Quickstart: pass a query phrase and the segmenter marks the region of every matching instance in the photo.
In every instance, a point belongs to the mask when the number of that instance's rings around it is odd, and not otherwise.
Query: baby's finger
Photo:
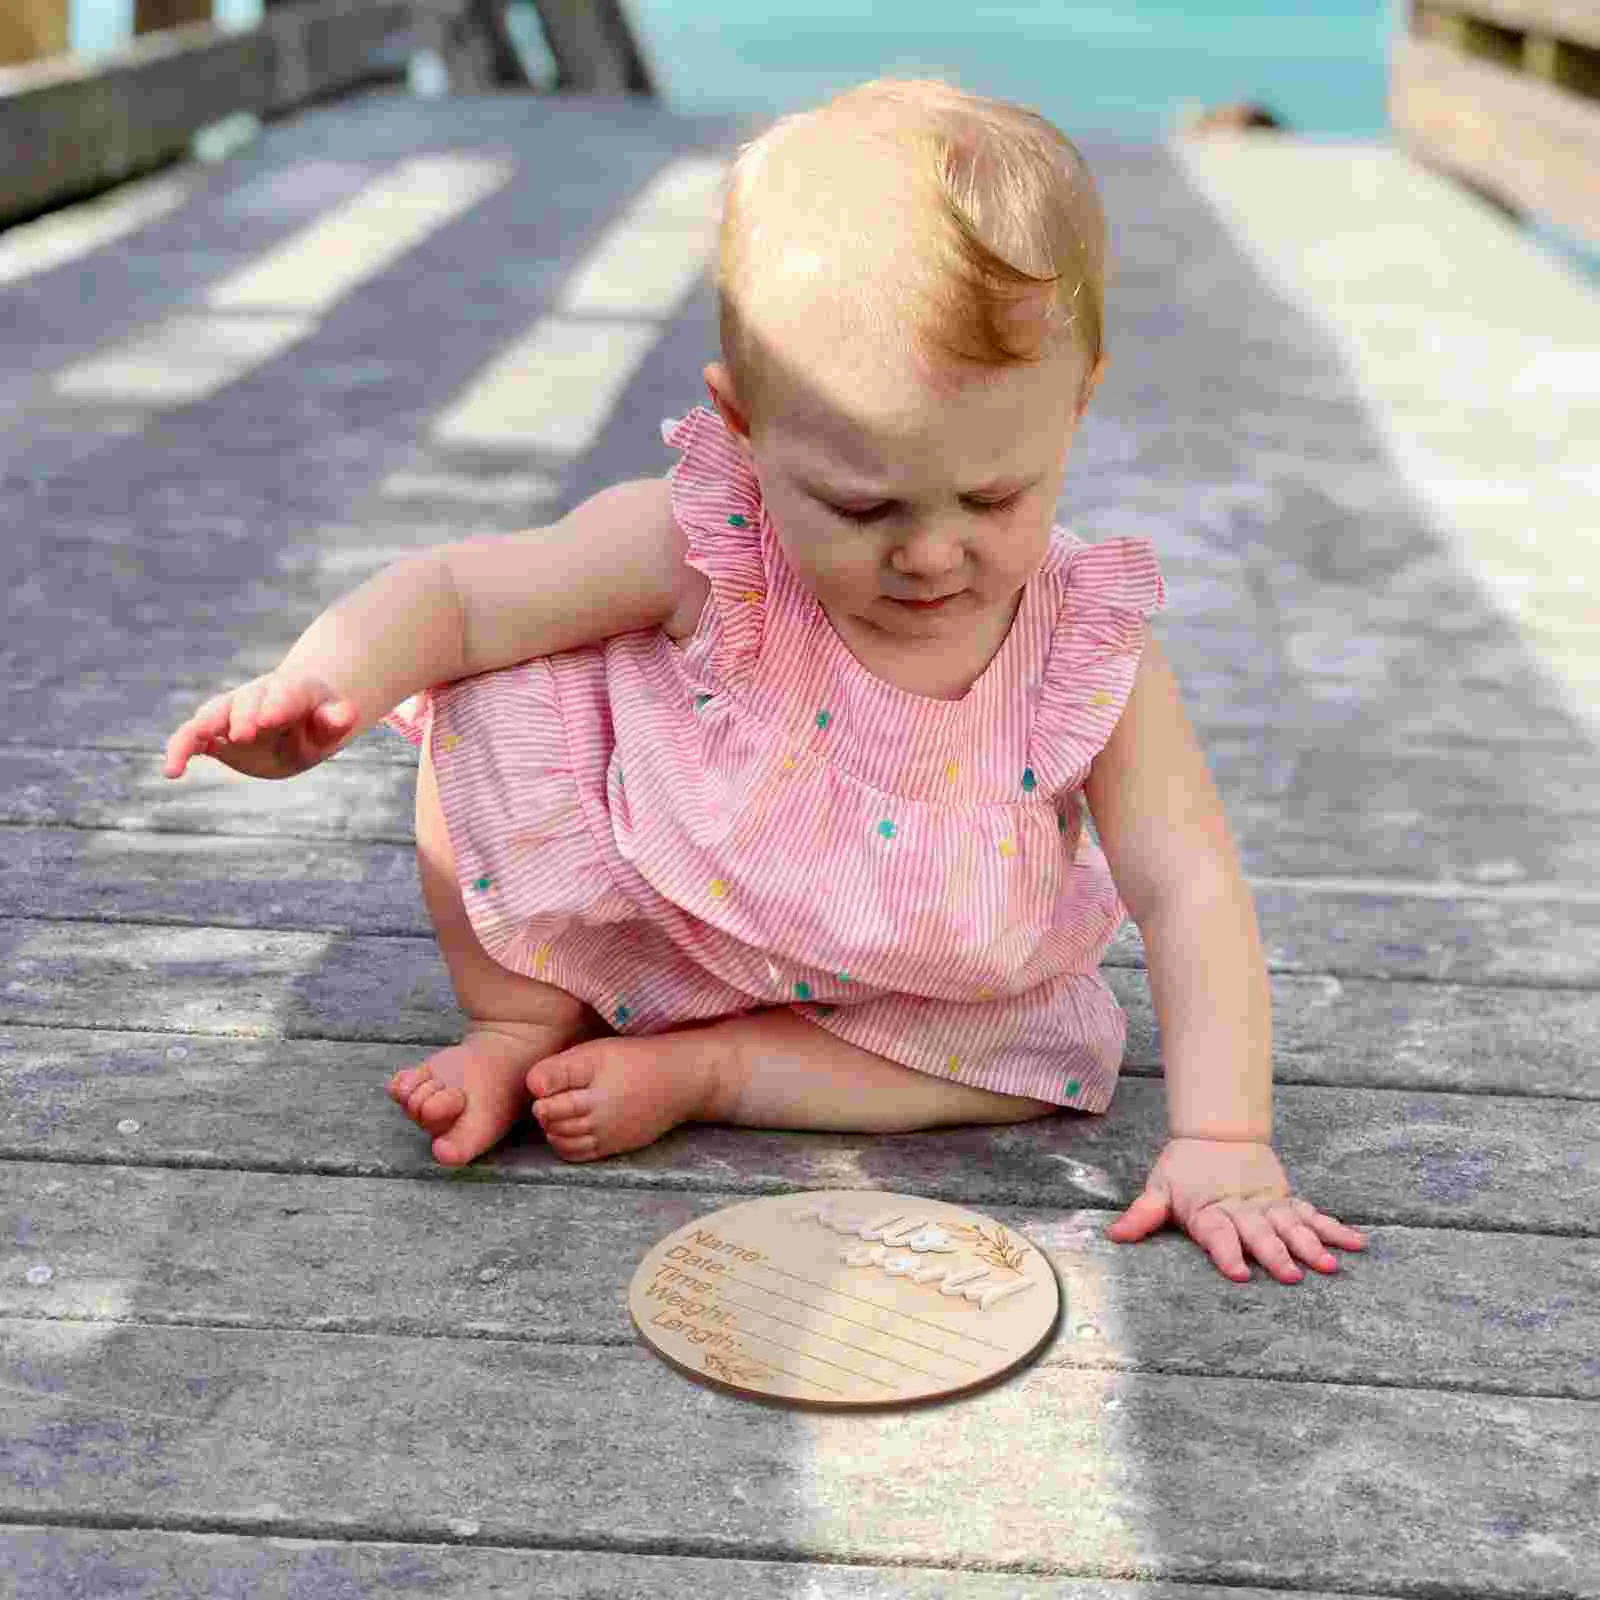
[[[266,688],[260,681],[245,685],[234,693],[229,721],[225,733],[231,742],[245,743],[254,739],[258,730],[260,705]]]
[[[264,684],[256,712],[258,722],[261,727],[275,728],[282,726],[303,715],[311,708],[312,697],[303,685],[288,683],[277,677],[272,677]]]
[[[164,771],[168,777],[181,776],[191,756],[204,752],[212,727],[219,715],[225,716],[228,698],[225,694],[207,702],[170,735],[166,745]]]
[[[1291,1201],[1271,1207],[1268,1217],[1287,1247],[1296,1258],[1319,1272],[1330,1273],[1338,1270],[1338,1261],[1310,1225],[1307,1214],[1314,1214],[1314,1208],[1304,1201]]]
[[[325,742],[342,738],[357,720],[356,707],[346,700],[331,700],[324,702],[315,708],[312,719],[313,732]]]
[[[226,732],[231,714],[234,691],[226,691],[214,696],[203,704],[181,728],[180,732],[191,731],[204,736],[214,736]]]
[[[195,740],[185,727],[170,735],[164,750],[163,775],[169,778],[179,778],[186,769],[189,759],[195,752]]]
[[[1161,1193],[1146,1188],[1135,1200],[1107,1229],[1107,1235],[1115,1241],[1123,1243],[1135,1242],[1162,1227],[1170,1215],[1170,1199]]]
[[[1298,1283],[1304,1276],[1303,1271],[1290,1254],[1288,1247],[1268,1219],[1260,1210],[1241,1205],[1231,1215],[1246,1249],[1281,1283]]]
[[[1233,1219],[1218,1207],[1214,1205],[1206,1207],[1190,1219],[1186,1229],[1225,1276],[1235,1281],[1249,1281],[1250,1271],[1245,1260],[1239,1233]]]
[[[1367,1241],[1366,1236],[1356,1229],[1344,1224],[1336,1218],[1321,1212],[1307,1202],[1297,1202],[1297,1206],[1304,1206],[1308,1209],[1301,1213],[1303,1220],[1325,1244],[1348,1250],[1364,1249]]]

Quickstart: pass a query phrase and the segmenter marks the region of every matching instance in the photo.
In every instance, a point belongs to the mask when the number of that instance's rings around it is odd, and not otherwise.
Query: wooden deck
[[[1111,369],[1079,442],[1062,515],[1081,534],[1152,533],[1171,587],[1161,635],[1182,676],[1258,891],[1277,1011],[1280,1146],[1303,1189],[1374,1237],[1334,1280],[1230,1286],[1179,1236],[1119,1250],[1101,1230],[1138,1187],[1162,1136],[1158,1058],[1136,938],[1115,945],[1109,977],[1133,1019],[1126,1077],[1107,1117],[873,1140],[691,1128],[627,1160],[568,1168],[530,1134],[461,1174],[444,1174],[381,1091],[386,1075],[459,1027],[414,881],[409,747],[382,734],[290,785],[159,776],[160,743],[197,698],[271,663],[322,603],[396,552],[471,530],[528,526],[611,478],[665,469],[657,422],[699,402],[713,306],[697,270],[705,178],[736,132],[639,106],[524,98],[417,103],[383,96],[279,124],[246,156],[0,241],[6,619],[0,758],[0,1179],[8,1244],[0,1277],[0,1592],[29,1596],[647,1596],[1163,1600],[1270,1594],[1600,1596],[1600,737],[1576,688],[1407,478],[1347,351],[1240,242],[1172,150],[1089,148],[1116,230]],[[662,1233],[741,1196],[830,1187],[894,1188],[973,1204],[1025,1230],[1056,1262],[1068,1310],[1038,1364],[975,1399],[900,1413],[826,1416],[746,1403],[691,1384],[637,1344],[624,1305],[633,1265]],[[1467,410],[1455,441],[1490,482],[1537,454]],[[1597,626],[1592,565],[1568,631]],[[1538,496],[1507,513],[1539,531]]]

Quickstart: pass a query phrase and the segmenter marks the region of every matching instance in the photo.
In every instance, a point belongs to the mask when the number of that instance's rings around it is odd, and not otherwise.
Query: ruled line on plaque
[[[871,1347],[827,1332],[814,1326],[777,1315],[758,1306],[731,1299],[719,1291],[720,1302],[745,1312],[764,1317],[782,1326],[793,1328],[810,1338],[826,1340],[871,1358],[903,1369],[920,1377],[939,1382],[946,1381],[942,1375]]]
[[[804,1349],[755,1331],[742,1325],[738,1331],[744,1338],[769,1345],[788,1351],[804,1360],[814,1362],[842,1373],[849,1377],[875,1384],[883,1388],[893,1390],[894,1385],[869,1373],[860,1372],[848,1366],[821,1356],[815,1355]],[[758,1311],[757,1315],[767,1315]]]
[[[964,1339],[999,1353],[1010,1353],[1009,1347],[914,1314],[905,1312],[869,1297],[851,1291],[838,1289],[829,1284],[763,1261],[753,1264],[831,1294],[841,1297],[937,1331]]]
[[[821,1390],[826,1393],[838,1396],[842,1398],[846,1397],[845,1391],[824,1383],[820,1380],[796,1373],[775,1362],[768,1362],[767,1365],[771,1371],[797,1384]]]
[[[780,1290],[773,1289],[733,1273],[727,1273],[726,1279],[816,1312],[832,1319],[864,1330],[883,1338],[894,1339],[949,1361],[968,1367],[978,1367],[978,1362],[901,1333],[853,1318],[841,1312],[836,1312],[794,1295],[787,1294]],[[888,1354],[881,1357],[915,1371],[921,1370]],[[878,1307],[892,1316],[905,1315],[886,1307]],[[776,1272],[782,1269],[771,1268]],[[763,1266],[767,1263],[756,1263]]]

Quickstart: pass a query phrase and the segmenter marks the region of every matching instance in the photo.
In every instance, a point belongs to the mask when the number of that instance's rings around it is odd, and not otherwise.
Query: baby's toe
[[[393,1075],[386,1086],[389,1097],[402,1106],[407,1106],[411,1096],[421,1082],[425,1081],[428,1075],[427,1067],[419,1065],[402,1069]]]
[[[546,1057],[534,1065],[526,1074],[526,1087],[535,1101],[547,1100],[573,1090],[587,1089],[592,1082],[598,1063],[592,1052],[585,1046],[578,1046]]]
[[[598,1159],[601,1153],[597,1136],[593,1132],[568,1133],[560,1129],[546,1130],[547,1142],[559,1157],[570,1162],[580,1162]]]
[[[468,1106],[467,1098],[461,1088],[434,1084],[427,1096],[421,1096],[411,1113],[422,1127],[435,1134],[443,1133],[461,1119]]]
[[[535,1101],[534,1113],[543,1128],[549,1129],[555,1126],[567,1126],[570,1133],[578,1130],[567,1125],[583,1122],[585,1132],[592,1123],[594,1096],[587,1088],[563,1092]]]

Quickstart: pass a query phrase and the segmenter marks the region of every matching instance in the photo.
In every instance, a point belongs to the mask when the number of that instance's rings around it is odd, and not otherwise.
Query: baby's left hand
[[[1171,1220],[1185,1229],[1208,1254],[1221,1272],[1234,1281],[1250,1280],[1246,1251],[1282,1282],[1295,1283],[1304,1276],[1297,1260],[1324,1274],[1337,1270],[1338,1260],[1327,1247],[1357,1250],[1364,1248],[1365,1236],[1293,1195],[1283,1168],[1270,1144],[1175,1138],[1168,1141],[1141,1194],[1108,1230],[1108,1237],[1121,1244],[1141,1239]]]

